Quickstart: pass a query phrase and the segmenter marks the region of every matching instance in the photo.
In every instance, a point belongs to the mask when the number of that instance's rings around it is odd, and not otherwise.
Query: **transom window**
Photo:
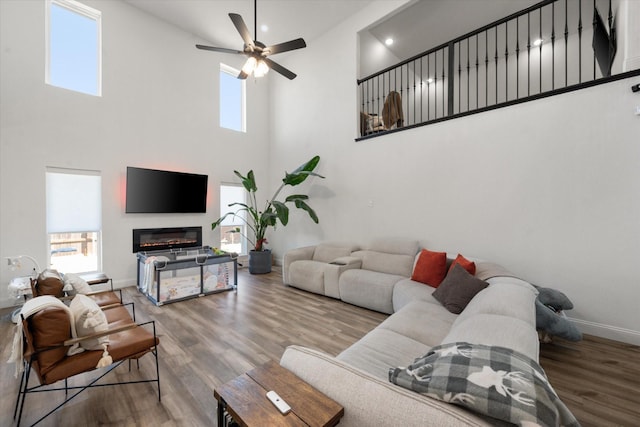
[[[97,96],[101,96],[101,12],[73,0],[47,0],[47,14],[46,73],[45,80],[47,84],[75,91]]]
[[[246,81],[236,78],[240,71],[221,63],[220,66],[220,126],[229,129],[241,132],[246,132]]]

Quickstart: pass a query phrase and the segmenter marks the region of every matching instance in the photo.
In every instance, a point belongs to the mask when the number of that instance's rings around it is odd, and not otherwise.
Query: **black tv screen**
[[[195,174],[131,167],[127,167],[126,188],[126,213],[205,213],[207,192],[208,176]]]

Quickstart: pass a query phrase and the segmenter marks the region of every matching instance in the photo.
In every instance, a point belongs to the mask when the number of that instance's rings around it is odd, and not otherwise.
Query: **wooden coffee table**
[[[218,402],[218,427],[225,427],[225,417],[227,412],[239,426],[336,426],[345,412],[343,407],[296,376],[275,362],[271,361],[242,375],[214,390],[214,396]],[[291,412],[286,415],[281,414],[278,410],[266,397],[266,392],[274,390],[291,408]]]

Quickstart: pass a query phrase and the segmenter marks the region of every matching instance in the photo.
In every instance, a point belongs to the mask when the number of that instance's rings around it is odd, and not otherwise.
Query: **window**
[[[47,84],[101,97],[101,12],[86,6],[73,0],[47,0],[47,42],[46,73],[45,80]]]
[[[244,215],[242,217],[236,216],[229,216],[220,224],[220,249],[229,252],[235,252],[239,254],[247,254],[247,243],[245,238],[247,229],[246,224],[243,219]],[[228,212],[237,210],[237,207],[228,207],[232,203],[241,203],[246,204],[246,191],[242,185],[232,184],[221,184],[220,189],[220,212],[221,216]],[[239,232],[235,231],[239,228]]]
[[[241,132],[246,132],[246,110],[245,106],[246,92],[246,81],[237,78],[239,71],[221,63],[220,70],[220,126],[229,129]]]
[[[101,177],[99,172],[92,171],[52,168],[46,168],[46,216],[48,240],[49,266],[63,273],[80,273],[101,271]]]

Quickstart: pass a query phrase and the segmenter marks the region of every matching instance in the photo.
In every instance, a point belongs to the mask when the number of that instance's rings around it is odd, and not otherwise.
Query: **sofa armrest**
[[[316,246],[306,246],[308,247],[303,247],[292,249],[286,252],[284,256],[282,269],[283,279],[283,284],[289,284],[289,279],[288,274],[291,263],[298,260],[311,260],[315,251]]]
[[[324,271],[324,291],[325,295],[338,299],[340,299],[339,280],[340,275],[345,271],[353,269],[360,269],[362,265],[362,261],[360,258],[349,256],[345,256],[336,258],[325,266]]]
[[[362,264],[362,260],[359,258],[351,256],[345,256],[336,258],[332,261],[329,263],[332,264],[342,266],[347,266],[350,268],[361,268]]]
[[[345,408],[344,416],[339,423],[341,427],[372,425],[375,419],[375,425],[396,425],[421,427],[427,425],[466,426],[492,426],[479,417],[459,407],[430,398],[400,387],[360,370],[323,353],[304,347],[290,346],[285,351],[279,364],[340,404]]]

